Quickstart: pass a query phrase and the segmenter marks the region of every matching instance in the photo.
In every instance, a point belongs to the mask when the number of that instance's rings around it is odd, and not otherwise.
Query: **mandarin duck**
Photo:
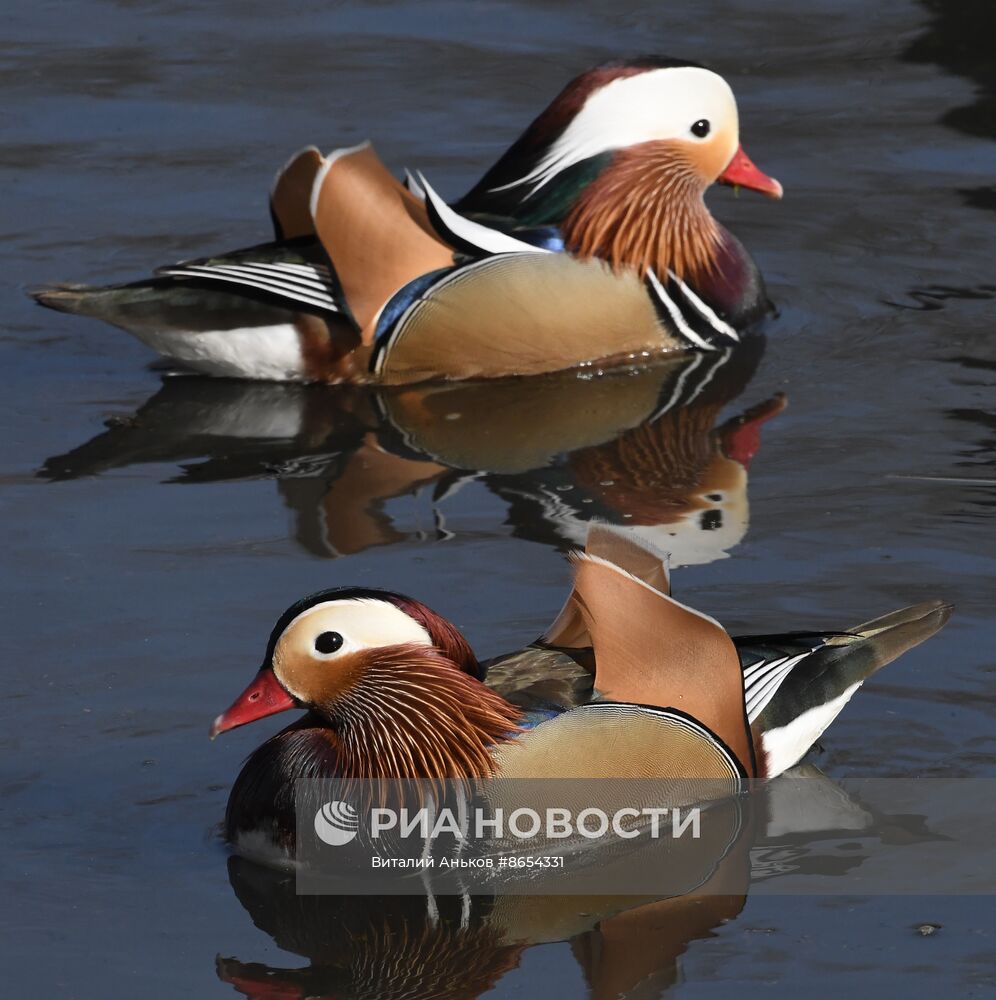
[[[756,168],[739,144],[737,104],[729,86],[719,75],[695,63],[653,57],[602,64],[573,79],[475,186],[451,207],[419,173],[402,184],[386,168],[368,143],[323,155],[312,146],[295,155],[277,176],[270,197],[275,242],[160,268],[150,280],[104,288],[69,285],[47,287],[33,293],[43,306],[100,318],[123,328],[167,358],[209,375],[242,378],[392,384],[533,374],[649,357],[683,348],[707,350],[732,343],[770,308],[760,273],[741,243],[712,217],[702,197],[713,182],[744,186],[779,199],[782,186]]]
[[[455,626],[416,600],[390,592],[351,587],[323,591],[295,603],[276,621],[257,677],[211,727],[211,736],[296,707],[308,713],[267,741],[249,757],[229,796],[224,835],[239,851],[277,865],[293,859],[295,846],[295,779],[538,778],[697,778],[717,782],[735,793],[754,779],[773,779],[802,758],[869,675],[943,627],[952,608],[941,601],[922,603],[841,632],[813,631],[733,638],[713,619],[673,600],[662,555],[643,541],[602,524],[590,528],[585,551],[574,553],[574,587],[558,617],[539,642],[482,664]]]

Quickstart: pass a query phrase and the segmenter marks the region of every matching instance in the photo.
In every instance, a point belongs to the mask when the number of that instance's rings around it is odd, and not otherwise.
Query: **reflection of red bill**
[[[719,431],[722,452],[728,457],[740,463],[746,471],[760,447],[760,428],[767,421],[783,411],[787,405],[787,400],[784,394],[780,393],[770,399],[749,409],[742,415],[727,422]]]
[[[252,1000],[299,1000],[302,995],[301,984],[293,980],[293,973],[286,970],[272,970],[265,966],[254,963],[242,963],[235,959],[225,959],[219,957],[216,961],[216,969],[219,980],[233,986],[235,990]]]
[[[783,195],[782,185],[775,179],[763,173],[751,160],[744,151],[742,146],[739,146],[730,163],[717,179],[718,183],[744,187],[754,190],[774,199],[781,199]]]

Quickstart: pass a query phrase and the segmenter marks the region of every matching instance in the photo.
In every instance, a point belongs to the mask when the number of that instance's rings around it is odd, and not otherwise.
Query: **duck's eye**
[[[327,655],[334,653],[342,647],[344,642],[343,636],[337,632],[330,631],[324,632],[317,636],[314,642],[315,650],[319,653]]]
[[[698,138],[704,138],[710,133],[711,125],[709,121],[704,119],[700,119],[692,124],[690,131]]]

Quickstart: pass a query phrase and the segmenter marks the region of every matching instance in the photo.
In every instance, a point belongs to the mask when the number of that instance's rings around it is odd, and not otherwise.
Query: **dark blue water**
[[[948,629],[871,680],[826,736],[816,763],[830,777],[996,775],[996,660],[993,653],[996,348],[992,328],[996,242],[996,64],[986,3],[849,2],[543,3],[312,3],[44,2],[8,11],[0,47],[2,363],[5,652],[0,669],[0,803],[3,970],[9,995],[233,995],[233,983],[251,996],[367,995],[345,971],[351,955],[341,917],[243,908],[213,830],[242,757],[266,734],[262,724],[209,745],[205,728],[249,678],[276,614],[302,593],[342,583],[386,586],[416,595],[457,622],[484,656],[523,643],[545,627],[564,599],[564,551],[589,513],[646,526],[683,524],[676,593],[738,632],[845,626],[936,595],[958,606]],[[269,238],[265,196],[274,169],[305,142],[329,148],[373,137],[386,162],[421,167],[445,195],[461,194],[569,75],[608,56],[656,50],[709,62],[730,80],[740,100],[743,145],[785,188],[782,204],[717,190],[710,204],[758,258],[780,310],[763,345],[664,414],[680,370],[556,385],[536,395],[373,398],[369,393],[164,377],[141,345],[108,326],[37,310],[23,289],[55,278],[101,283],[141,276],[157,264]],[[490,979],[418,982],[411,995],[470,996],[616,995],[612,942],[627,935],[646,962],[627,996],[825,993],[846,991],[983,993],[996,974],[995,908],[987,898],[773,897],[759,893],[661,930],[608,926],[580,937],[535,923],[515,944],[473,941],[469,952],[495,965]],[[725,421],[784,392],[788,407],[764,426],[761,445],[720,521],[694,498],[703,474],[722,458]],[[462,415],[445,426],[416,419],[422,405]],[[649,468],[625,457],[650,440],[659,450]],[[328,929],[322,947],[300,939],[300,922]],[[925,921],[944,925],[927,938],[912,928]]]

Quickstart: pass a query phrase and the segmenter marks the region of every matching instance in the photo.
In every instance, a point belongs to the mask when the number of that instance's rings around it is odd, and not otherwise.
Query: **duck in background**
[[[790,633],[732,639],[716,621],[671,599],[667,570],[660,555],[641,540],[603,525],[594,525],[585,552],[575,554],[574,588],[554,623],[537,643],[481,664],[457,628],[418,601],[385,591],[346,587],[320,592],[291,605],[274,626],[259,674],[211,727],[212,737],[279,712],[303,707],[308,713],[259,747],[248,759],[229,796],[224,833],[236,851],[273,865],[293,864],[296,858],[295,780],[307,779],[582,778],[705,778],[725,795],[734,795],[755,778],[772,779],[800,760],[870,674],[942,628],[952,608],[938,600],[907,608],[846,631]]]
[[[67,454],[49,458],[38,475],[57,481],[145,462],[180,463],[179,482],[192,483],[271,477],[294,517],[297,541],[313,554],[334,558],[381,546],[448,539],[462,535],[458,490],[478,482],[505,501],[514,535],[564,550],[583,545],[587,523],[594,518],[616,522],[671,553],[672,566],[707,563],[725,556],[743,537],[749,524],[748,468],[759,448],[761,426],[786,406],[778,394],[719,424],[721,410],[743,391],[760,361],[764,338],[757,337],[733,351],[677,355],[654,364],[579,380],[573,373],[525,379],[393,388],[295,386],[173,377],[135,414],[115,419],[104,433]],[[389,503],[405,496],[416,500],[399,509]]]
[[[368,144],[323,155],[312,146],[293,157],[276,179],[270,199],[276,242],[161,268],[150,280],[105,288],[61,284],[34,292],[39,303],[58,310],[98,317],[127,330],[165,357],[206,374],[250,379],[405,384],[422,381],[525,375],[646,358],[685,348],[708,350],[732,344],[770,308],[760,273],[742,244],[711,216],[702,197],[714,182],[745,186],[780,199],[782,186],[756,168],[740,147],[737,104],[723,78],[696,63],[651,57],[600,64],[572,80],[476,185],[451,208],[419,173],[404,185],[391,175]]]

